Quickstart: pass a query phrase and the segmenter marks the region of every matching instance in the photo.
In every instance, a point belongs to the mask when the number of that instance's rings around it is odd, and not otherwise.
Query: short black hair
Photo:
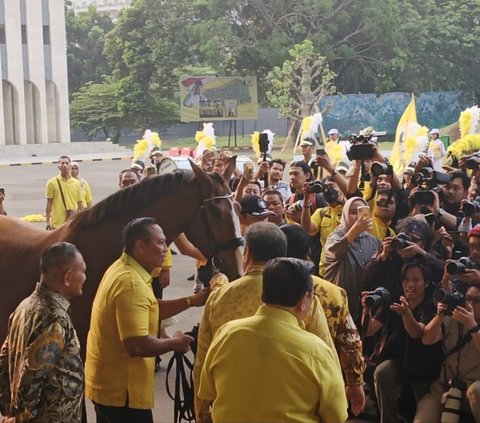
[[[134,170],[131,168],[127,168],[129,169],[124,169],[119,172],[119,185],[121,182],[122,178],[125,173],[129,172],[134,174],[140,183],[140,178],[138,173]]]
[[[53,270],[61,270],[68,266],[77,256],[79,254],[80,254],[76,246],[70,243],[66,242],[58,242],[51,245],[45,249],[42,255],[40,262],[41,273],[45,275],[49,273]]]
[[[130,254],[133,250],[134,245],[136,241],[141,240],[146,243],[148,243],[150,239],[150,235],[149,228],[152,225],[158,225],[157,219],[150,217],[142,217],[134,219],[127,224],[124,228],[122,233],[123,243],[125,253]]]
[[[282,257],[273,259],[267,262],[263,272],[263,280],[262,301],[268,304],[290,307],[296,306],[305,294],[313,291],[313,282],[310,273],[313,264],[304,260]]]
[[[63,155],[61,155],[58,160],[58,164],[59,162],[60,164],[61,160],[66,159],[69,161],[70,164],[72,162],[69,156]]]
[[[287,251],[287,240],[285,235],[275,224],[268,222],[259,222],[249,226],[245,234],[245,245],[249,250],[251,257],[254,261],[265,262],[273,258],[285,256]]]
[[[286,166],[286,162],[281,159],[274,159],[270,161],[268,165],[270,169],[273,165],[274,164],[280,164],[284,170]]]
[[[284,202],[283,197],[283,196],[280,191],[279,191],[275,189],[267,189],[261,194],[262,199],[267,195],[277,195],[282,203]]]
[[[302,169],[305,174],[307,174],[307,173],[311,175],[311,169],[306,161],[295,161],[290,164],[290,168],[294,167],[298,167]]]
[[[471,184],[471,180],[469,176],[465,173],[459,170],[455,171],[453,171],[449,173],[450,177],[450,181],[453,181],[453,179],[459,178],[462,180],[462,184],[465,191],[469,189]]]
[[[308,234],[305,229],[301,226],[296,224],[285,224],[280,226],[280,230],[286,235],[287,241],[287,257],[291,257],[306,260],[308,259],[310,251],[310,238]]]

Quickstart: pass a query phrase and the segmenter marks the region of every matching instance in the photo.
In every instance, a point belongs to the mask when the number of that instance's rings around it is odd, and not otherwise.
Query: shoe
[[[186,279],[188,280],[186,281],[193,281],[195,279],[195,275],[194,274]]]

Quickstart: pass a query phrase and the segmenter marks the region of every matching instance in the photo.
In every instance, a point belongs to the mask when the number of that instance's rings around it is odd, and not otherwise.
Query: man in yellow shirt
[[[299,322],[305,319],[315,295],[310,271],[312,263],[292,258],[277,258],[268,262],[263,270],[262,299],[263,303],[253,316],[228,322],[218,330],[209,349],[201,375],[199,397],[212,403],[212,421],[223,423],[310,422],[341,423],[347,419],[347,405],[343,381],[332,350],[316,336],[300,329]]]
[[[80,182],[71,176],[71,159],[67,156],[60,156],[58,163],[58,168],[61,174],[48,180],[46,187],[46,197],[47,201],[46,208],[46,212],[47,230],[52,230],[57,228],[67,221],[73,212],[83,210],[81,187]]]
[[[207,351],[217,330],[226,322],[254,315],[262,302],[262,273],[266,262],[271,259],[285,256],[287,247],[286,237],[276,225],[268,222],[259,222],[250,226],[245,235],[245,245],[243,262],[244,276],[217,289],[212,292],[207,302],[201,319],[194,368],[194,380],[195,392],[198,392],[201,371],[204,363]],[[329,331],[325,315],[318,300],[315,298],[304,321],[300,322],[300,326],[322,339],[335,352],[335,347]],[[209,402],[196,398],[196,407],[197,422],[209,421]],[[334,353],[337,366],[339,366],[338,356]]]
[[[339,224],[345,200],[345,196],[335,181],[331,177],[324,180],[324,197],[329,206],[318,209],[312,214],[310,210],[309,195],[311,191],[307,184],[304,186],[305,200],[301,216],[301,224],[310,236],[319,234],[322,248],[320,259],[319,272],[321,276],[325,273],[325,246],[328,235],[334,231]]]
[[[397,200],[397,195],[388,189],[378,189],[376,202],[373,207],[372,220],[372,229],[371,233],[380,241],[382,241],[387,237],[393,237],[396,235],[394,230],[390,227],[392,220],[396,214]]]
[[[192,338],[177,331],[170,339],[158,339],[157,335],[159,319],[172,316],[190,307],[204,305],[207,293],[203,291],[191,297],[168,301],[155,299],[151,285],[151,272],[162,265],[166,252],[166,241],[163,231],[153,218],[144,217],[132,220],[123,230],[124,254],[108,268],[99,286],[93,303],[90,329],[87,340],[87,353],[85,371],[86,386],[85,395],[94,402],[98,422],[113,422],[124,421],[140,423],[153,423],[152,410],[154,406],[154,357],[169,351],[187,352]]]
[[[359,333],[348,308],[348,300],[345,290],[324,279],[312,275],[314,290],[325,313],[331,335],[336,347],[343,373],[346,389],[347,398],[350,404],[352,413],[357,416],[365,408],[365,394],[363,388],[363,376],[365,369],[362,344]],[[309,237],[305,229],[298,225],[283,225],[281,229],[287,238],[287,257],[291,257],[304,260],[309,260]]]

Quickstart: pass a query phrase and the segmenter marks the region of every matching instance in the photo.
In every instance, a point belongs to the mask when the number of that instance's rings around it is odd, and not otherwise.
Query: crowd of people
[[[172,258],[161,227],[152,218],[137,218],[124,227],[122,256],[107,270],[96,294],[87,346],[84,374],[75,332],[68,312],[70,299],[81,294],[86,268],[82,256],[71,243],[56,243],[45,250],[41,264],[42,275],[34,293],[17,307],[10,320],[8,335],[0,353],[0,409],[6,422],[41,421],[80,421],[82,393],[94,403],[98,422],[152,422],[155,357],[169,351],[186,352],[193,338],[178,331],[171,337],[161,331],[158,323],[192,306],[204,306],[200,322],[193,373],[196,422],[342,422],[371,410],[380,423],[410,422],[421,423],[458,422],[461,415],[480,423],[480,201],[477,188],[480,178],[480,153],[464,156],[455,168],[440,167],[438,160],[438,131],[433,131],[431,149],[399,177],[373,142],[370,157],[336,164],[325,150],[315,148],[315,141],[305,140],[301,145],[303,159],[287,164],[281,159],[260,160],[257,168],[247,165],[226,182],[234,193],[241,231],[244,237],[243,276],[231,282],[218,277],[209,290],[201,272],[205,257],[182,233],[174,242],[181,253],[197,259],[194,295],[176,300],[158,300],[168,283]],[[60,174],[47,182],[47,229],[55,229],[77,212],[92,205],[92,196],[87,182],[78,176],[79,166],[63,155],[59,161]],[[125,189],[155,175],[161,155],[153,151],[151,166],[136,165],[119,173],[119,189]],[[222,151],[205,151],[199,163],[204,171],[223,174],[228,156]],[[338,143],[338,130],[329,131],[330,142]]]

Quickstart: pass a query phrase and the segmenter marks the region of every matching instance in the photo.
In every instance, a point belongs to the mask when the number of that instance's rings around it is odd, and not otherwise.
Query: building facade
[[[65,22],[65,0],[0,0],[0,58],[2,82],[0,86],[0,96],[4,100],[0,102],[0,145],[13,145],[59,143],[70,143],[70,134]]]
[[[120,11],[131,4],[132,0],[71,0],[72,6],[75,12],[76,13],[83,12],[87,10],[90,5],[94,5],[100,15],[107,15],[111,18],[113,22],[117,21]]]

